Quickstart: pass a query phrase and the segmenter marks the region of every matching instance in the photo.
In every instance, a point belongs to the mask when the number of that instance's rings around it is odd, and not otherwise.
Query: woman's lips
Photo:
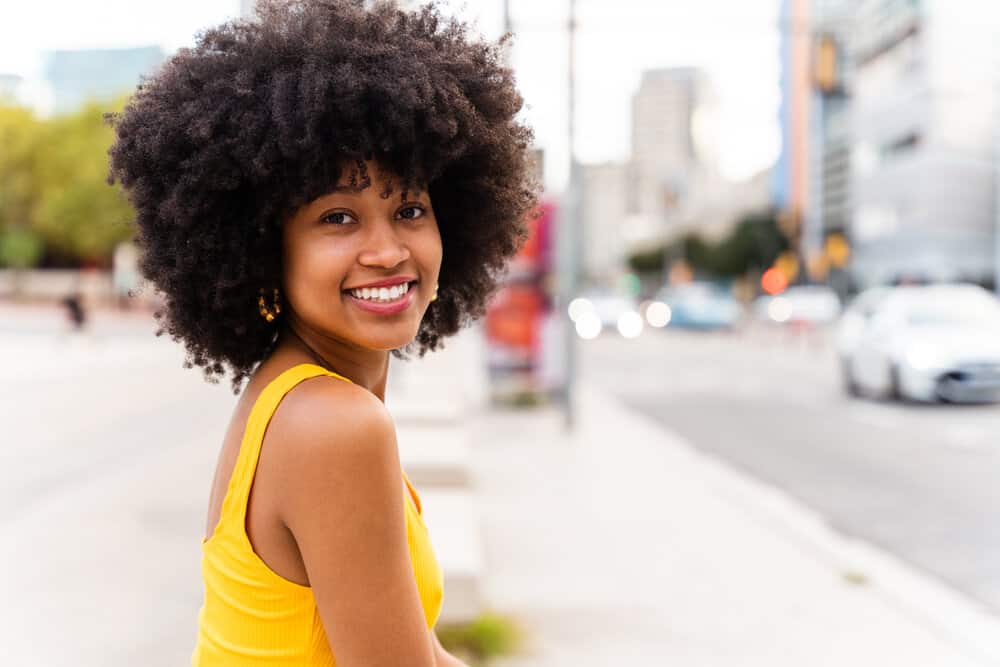
[[[413,283],[404,295],[395,301],[387,302],[380,302],[358,298],[354,296],[348,291],[346,293],[351,302],[359,308],[366,311],[381,315],[392,315],[397,314],[407,309],[413,301],[417,283]]]

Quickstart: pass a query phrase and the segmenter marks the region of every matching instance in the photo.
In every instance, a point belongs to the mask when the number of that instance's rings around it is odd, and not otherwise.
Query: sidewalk
[[[727,666],[908,665],[958,666],[1000,664],[1000,623],[970,603],[885,555],[835,535],[818,519],[779,492],[738,475],[590,385],[579,391],[579,429],[571,435],[564,432],[560,416],[553,408],[530,413],[481,413],[473,419],[475,476],[487,546],[487,595],[496,610],[518,616],[535,634],[530,656],[503,660],[502,667],[641,665]]]
[[[485,376],[479,330],[471,330],[449,341],[445,350],[409,364],[393,362],[389,380],[402,399],[397,407],[413,417],[458,419],[469,441],[470,499],[485,547],[483,593],[494,610],[518,617],[531,632],[530,654],[499,660],[496,667],[712,666],[894,665],[963,667],[1000,664],[1000,623],[967,600],[882,553],[832,533],[818,517],[775,490],[738,474],[585,382],[579,392],[579,430],[567,435],[554,408],[515,412],[485,410]],[[182,350],[162,339],[113,335],[72,339],[73,345],[28,333],[12,325],[4,335],[9,380],[0,387],[8,411],[3,530],[0,539],[0,587],[14,603],[0,610],[0,647],[8,665],[177,665],[189,658],[202,591],[198,568],[206,502],[220,442],[234,400],[227,383],[206,385],[198,371],[181,368]],[[46,641],[55,627],[60,641]],[[432,499],[434,488],[418,489]]]

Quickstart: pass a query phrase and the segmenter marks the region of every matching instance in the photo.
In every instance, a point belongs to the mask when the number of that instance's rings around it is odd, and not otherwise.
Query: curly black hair
[[[443,16],[434,1],[407,12],[384,0],[365,8],[362,0],[258,0],[255,20],[236,19],[198,33],[194,48],[182,48],[151,76],[143,77],[122,112],[104,114],[117,135],[109,153],[109,185],[119,180],[135,210],[136,241],[143,251],[139,270],[165,299],[156,336],[166,332],[186,346],[186,367],[200,366],[211,383],[231,371],[234,394],[277,341],[277,327],[262,320],[257,308],[258,289],[281,284],[281,226],[297,208],[333,190],[346,167],[355,170],[372,159],[400,180],[400,188],[427,187],[442,235],[443,253],[438,296],[426,312],[415,340],[393,354],[404,359],[414,346],[419,357],[481,315],[507,263],[527,237],[527,219],[536,211],[540,186],[531,163],[532,129],[514,118],[524,104],[502,54],[510,32],[495,42],[470,37],[468,23]]]

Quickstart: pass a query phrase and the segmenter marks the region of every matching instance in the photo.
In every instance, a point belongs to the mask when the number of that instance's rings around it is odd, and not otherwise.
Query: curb
[[[902,613],[938,636],[955,644],[974,657],[985,660],[990,664],[1000,663],[1000,617],[983,604],[868,541],[838,533],[823,516],[780,488],[752,477],[717,456],[704,452],[668,428],[624,404],[616,397],[589,383],[580,383],[586,385],[586,391],[617,408],[648,427],[666,435],[664,446],[681,450],[705,471],[706,485],[726,501],[738,507],[765,528],[788,538],[815,559],[839,573],[860,572],[866,579],[867,588]]]

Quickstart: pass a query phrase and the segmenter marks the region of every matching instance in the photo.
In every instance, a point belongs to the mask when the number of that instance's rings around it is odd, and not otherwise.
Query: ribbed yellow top
[[[245,531],[247,501],[254,476],[266,427],[284,395],[302,380],[324,374],[349,380],[316,364],[299,364],[281,373],[264,388],[251,409],[234,468],[222,505],[220,519],[212,535],[202,542],[202,570],[205,594],[198,618],[198,638],[192,657],[192,667],[256,665],[313,666],[334,667],[336,663],[328,643],[311,588],[289,581],[270,569],[253,550]],[[410,494],[403,494],[408,545],[415,578],[429,630],[433,628],[440,614],[443,592],[443,577],[423,521],[421,502],[405,471],[400,471]]]

